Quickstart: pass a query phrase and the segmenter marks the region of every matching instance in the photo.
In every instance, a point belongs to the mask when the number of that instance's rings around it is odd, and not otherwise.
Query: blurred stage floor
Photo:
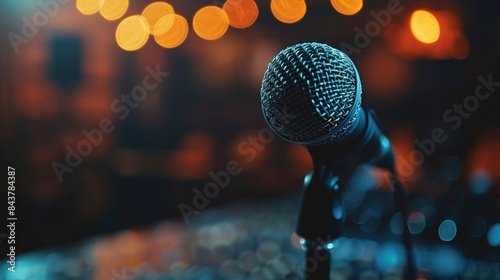
[[[177,279],[207,280],[212,279],[301,279],[304,272],[304,251],[300,249],[298,236],[293,234],[299,199],[298,195],[262,202],[238,202],[215,209],[204,210],[198,215],[192,215],[190,224],[186,225],[183,219],[163,221],[143,228],[129,229],[107,236],[97,236],[70,247],[52,248],[20,255],[16,261],[16,273],[9,273],[4,261],[0,279],[12,280],[17,279],[57,280],[62,279],[128,280]],[[332,255],[332,279],[401,279],[405,260],[404,248],[401,243],[401,236],[390,231],[390,224],[382,220],[377,230],[370,234],[363,233],[354,223],[345,223],[345,237],[341,237]],[[413,243],[420,279],[500,279],[500,261],[497,254],[491,254],[486,259],[478,260],[467,257],[455,246],[446,242],[425,242],[421,239]]]

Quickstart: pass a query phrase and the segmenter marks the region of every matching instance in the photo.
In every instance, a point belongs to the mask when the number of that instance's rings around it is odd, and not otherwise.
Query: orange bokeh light
[[[331,5],[333,6],[336,11],[344,15],[352,15],[356,14],[362,9],[363,5],[363,1],[361,0],[330,0]]]
[[[433,43],[425,43],[421,41],[415,36],[411,27],[411,15],[405,23],[397,23],[388,26],[384,32],[385,36],[393,50],[402,57],[411,58],[420,57],[430,59],[465,59],[470,54],[470,43],[467,37],[462,30],[462,22],[460,17],[456,11],[450,10],[442,10],[438,11],[434,10],[430,11],[437,21],[439,25],[439,38]]]
[[[104,0],[101,7],[99,11],[101,15],[104,18],[110,21],[116,20],[120,18],[124,15],[127,10],[129,6],[129,1],[127,0]]]
[[[116,30],[116,40],[119,46],[123,49],[127,51],[134,51],[139,49],[145,45],[149,37],[149,28],[147,20],[143,16],[137,15],[133,15],[122,20],[118,26]]]
[[[154,30],[152,34],[155,35],[160,35],[165,33],[169,31],[173,26],[175,22],[176,14],[169,14],[162,17],[158,20],[154,26]]]
[[[399,174],[399,179],[409,188],[413,187],[412,183],[418,178],[420,171],[420,165],[414,163],[412,154],[416,153],[413,140],[414,142],[415,136],[414,132],[411,128],[404,126],[397,126],[393,131],[389,133],[388,137],[394,150],[396,160],[396,164],[397,174]]]
[[[271,0],[271,10],[275,18],[284,23],[289,23],[289,24],[297,22],[303,18],[305,14],[307,9],[306,4],[304,0]]]
[[[475,172],[482,171],[490,175],[495,185],[500,184],[500,165],[498,158],[500,155],[500,151],[498,148],[498,143],[500,140],[500,131],[496,128],[492,127],[479,133],[477,142],[471,150],[466,162],[467,164],[467,172],[469,177],[473,175]]]
[[[149,33],[153,34],[153,35],[167,32],[172,26],[174,23],[174,8],[169,4],[165,2],[153,2],[144,8],[141,15],[146,19],[149,27]]]
[[[228,28],[229,24],[229,20],[228,16],[224,10],[216,6],[207,6],[197,11],[193,19],[193,28],[196,34],[200,37],[206,40],[215,40],[223,36],[226,32]]]
[[[79,11],[83,14],[86,15],[90,15],[98,12],[102,5],[104,0],[77,0],[76,2],[76,6],[78,10]]]
[[[233,27],[242,29],[251,26],[256,20],[259,14],[259,10],[257,5],[254,0],[227,0],[223,6],[223,10],[227,13],[229,21],[229,25]]]
[[[177,14],[174,14],[172,22],[172,26],[166,32],[160,33],[154,35],[155,41],[161,46],[167,48],[174,48],[180,45],[184,42],[187,37],[189,28],[187,22],[185,18]],[[158,21],[159,25],[163,18]],[[170,17],[169,15],[165,17]],[[169,20],[171,19],[166,19]]]
[[[417,10],[412,14],[410,22],[410,27],[414,36],[418,40],[423,43],[430,44],[435,42],[439,39],[440,33],[440,26],[438,21],[435,16],[431,13],[427,11],[423,10]]]

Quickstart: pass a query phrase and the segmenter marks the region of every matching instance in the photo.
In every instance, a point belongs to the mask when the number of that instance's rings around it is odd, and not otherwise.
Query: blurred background
[[[396,151],[399,170],[410,193],[410,216],[406,222],[419,244],[446,244],[465,259],[474,259],[468,271],[469,263],[458,262],[452,273],[471,273],[489,270],[484,279],[498,274],[500,235],[500,117],[498,113],[500,81],[500,5],[498,1],[442,0],[438,1],[246,0],[208,1],[80,0],[0,1],[0,97],[2,165],[16,168],[16,253],[33,257],[35,264],[63,259],[62,253],[36,254],[76,246],[86,256],[128,255],[119,267],[111,260],[100,270],[92,270],[88,279],[110,279],[124,267],[135,269],[144,263],[161,263],[152,270],[166,272],[204,262],[197,250],[188,257],[178,248],[175,254],[169,249],[171,244],[200,242],[211,248],[220,242],[191,236],[223,236],[212,231],[232,232],[237,236],[261,236],[248,244],[235,237],[229,240],[246,243],[239,252],[226,253],[218,259],[206,251],[209,267],[221,267],[248,277],[251,270],[227,262],[246,250],[264,254],[277,244],[257,248],[267,240],[261,233],[283,225],[271,239],[279,239],[278,251],[301,252],[292,242],[298,196],[304,177],[312,167],[305,148],[288,143],[269,133],[260,110],[260,87],[268,62],[284,47],[307,41],[323,42],[348,53],[357,66],[363,83],[363,107],[375,109]],[[390,185],[383,173],[363,166],[345,183],[343,207],[347,232],[356,238],[386,240],[401,233],[393,225],[401,220],[393,215]],[[205,186],[232,169],[241,170],[200,209],[196,208],[196,193],[205,193]],[[155,250],[162,252],[161,259],[145,261],[136,255],[151,251],[156,237],[161,241]],[[48,279],[84,279],[71,267]],[[81,271],[98,265],[85,263],[73,255],[73,262]],[[112,242],[100,237],[118,234]],[[191,206],[188,220],[181,212]],[[348,261],[359,260],[346,253]],[[2,253],[8,245],[1,240]]]

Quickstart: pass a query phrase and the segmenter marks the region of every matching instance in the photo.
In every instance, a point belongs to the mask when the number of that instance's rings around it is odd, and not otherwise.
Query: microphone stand
[[[330,278],[331,257],[330,250],[334,248],[337,240],[342,234],[341,228],[343,212],[341,202],[339,180],[339,175],[333,172],[334,168],[327,168],[330,164],[326,164],[324,156],[319,155],[319,157],[315,157],[314,173],[306,175],[304,182],[304,189],[299,214],[296,233],[304,239],[301,243],[306,250],[305,269],[304,279],[321,280],[326,280]]]
[[[343,212],[341,202],[341,194],[339,182],[340,174],[350,166],[366,163],[388,170],[392,175],[395,209],[402,214],[404,222],[406,218],[406,195],[402,184],[396,174],[394,155],[390,143],[380,130],[378,121],[373,111],[369,110],[366,115],[362,112],[361,117],[365,124],[361,138],[357,141],[328,146],[308,146],[307,148],[312,158],[313,164],[313,175],[307,175],[304,181],[304,187],[296,229],[297,234],[303,238],[302,245],[306,248],[305,273],[305,279],[320,280],[328,280],[330,272],[330,250],[335,247],[336,241],[342,234],[341,228]],[[413,252],[410,233],[407,224],[403,223],[403,243],[405,247],[407,256],[406,279],[416,279],[416,273],[413,260]]]
[[[302,246],[306,248],[306,257],[304,266],[305,270],[305,274],[303,279],[322,280],[330,279],[331,259],[331,255],[330,250],[336,246],[336,239],[343,235],[341,228],[343,211],[341,204],[341,197],[339,181],[339,176],[324,164],[317,164],[313,173],[306,175],[304,182],[304,191],[300,207],[297,229],[297,233],[304,238],[301,242]],[[392,178],[393,195],[395,206],[395,210],[401,214],[403,218],[403,228],[402,241],[405,248],[407,261],[405,275],[405,279],[416,279],[416,269],[414,265],[413,247],[409,230],[407,226],[404,222],[407,216],[407,196],[402,183],[393,171]]]

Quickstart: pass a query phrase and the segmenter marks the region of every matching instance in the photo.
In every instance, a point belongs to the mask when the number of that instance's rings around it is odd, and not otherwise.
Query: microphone
[[[264,117],[268,125],[275,133],[288,142],[304,145],[311,155],[313,162],[313,173],[305,176],[304,187],[296,231],[303,239],[303,245],[307,248],[306,276],[314,276],[310,279],[328,279],[330,267],[330,249],[336,246],[335,240],[342,235],[341,226],[343,215],[339,182],[339,178],[343,171],[352,165],[369,164],[385,169],[395,175],[396,171],[393,151],[389,141],[381,131],[378,119],[372,110],[365,110],[361,105],[362,86],[358,71],[349,57],[341,51],[322,43],[309,42],[293,45],[283,50],[275,56],[269,64],[264,76],[261,89],[261,104]],[[395,184],[395,194],[396,206],[405,217],[404,192],[397,178]],[[405,226],[405,244],[408,250],[408,260],[411,264],[411,248],[409,234]],[[312,257],[318,265],[311,271],[307,271],[307,262]],[[326,258],[318,260],[321,251]],[[413,271],[408,274],[413,278]]]
[[[272,130],[287,142],[305,145],[315,160],[316,154],[321,154],[326,157],[328,162],[342,168],[354,164],[369,163],[379,167],[385,168],[394,173],[394,158],[390,144],[387,138],[382,134],[377,117],[372,110],[366,110],[361,107],[361,99],[362,87],[358,71],[349,57],[341,51],[322,43],[303,43],[286,48],[273,58],[269,64],[263,79],[261,91],[261,102],[264,118]],[[285,110],[290,115],[294,116],[293,120],[284,119],[282,112]]]

